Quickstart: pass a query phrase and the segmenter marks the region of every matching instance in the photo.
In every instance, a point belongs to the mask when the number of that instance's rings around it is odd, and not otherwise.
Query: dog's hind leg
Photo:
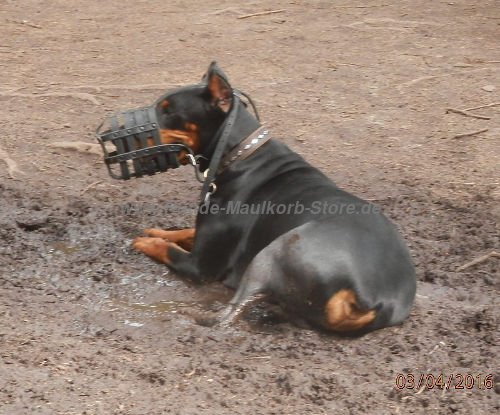
[[[212,321],[212,325],[226,327],[237,322],[239,319],[249,307],[268,298],[271,294],[269,282],[275,273],[281,272],[276,261],[275,249],[272,244],[262,250],[252,261],[247,268],[242,277],[235,294],[229,304]]]
[[[228,327],[237,322],[247,309],[252,305],[264,300],[267,296],[265,293],[249,294],[245,293],[241,295],[241,298],[233,299],[229,305],[216,317],[213,325],[221,327]]]

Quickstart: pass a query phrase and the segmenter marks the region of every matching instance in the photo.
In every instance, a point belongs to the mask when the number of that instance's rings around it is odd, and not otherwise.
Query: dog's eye
[[[164,99],[166,100],[161,101],[158,106],[161,114],[169,114],[171,111],[171,106],[168,100]]]
[[[160,107],[164,109],[165,111],[168,108],[170,104],[168,100],[165,99],[159,103]]]

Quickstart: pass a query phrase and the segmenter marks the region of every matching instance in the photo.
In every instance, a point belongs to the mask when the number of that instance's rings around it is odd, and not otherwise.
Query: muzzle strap
[[[110,174],[113,178],[127,180],[133,177],[140,177],[166,171],[170,168],[179,168],[178,156],[180,152],[192,153],[192,149],[181,143],[162,144],[157,116],[157,105],[153,106],[130,110],[109,117],[106,125],[110,128],[102,132],[104,122],[97,130],[97,138],[103,148],[106,164]],[[117,150],[109,152],[106,147],[106,143],[112,143]],[[119,173],[114,168],[118,163]]]

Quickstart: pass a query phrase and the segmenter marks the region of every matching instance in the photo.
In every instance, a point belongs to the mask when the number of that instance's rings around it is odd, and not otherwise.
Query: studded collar
[[[261,126],[235,147],[226,155],[224,157],[222,161],[219,169],[219,173],[225,169],[236,160],[243,160],[247,158],[255,152],[259,148],[268,141],[270,140],[269,130],[262,126]]]

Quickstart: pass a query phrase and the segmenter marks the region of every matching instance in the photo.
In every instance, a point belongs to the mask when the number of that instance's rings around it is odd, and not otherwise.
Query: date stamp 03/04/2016
[[[474,374],[470,373],[466,374],[458,373],[446,374],[442,373],[438,374],[422,373],[418,374],[406,373],[399,373],[395,379],[395,388],[399,390],[407,389],[414,390],[418,390],[425,389],[429,390],[436,389],[444,389],[469,390],[473,389],[482,390],[486,390],[495,388],[493,374]]]

